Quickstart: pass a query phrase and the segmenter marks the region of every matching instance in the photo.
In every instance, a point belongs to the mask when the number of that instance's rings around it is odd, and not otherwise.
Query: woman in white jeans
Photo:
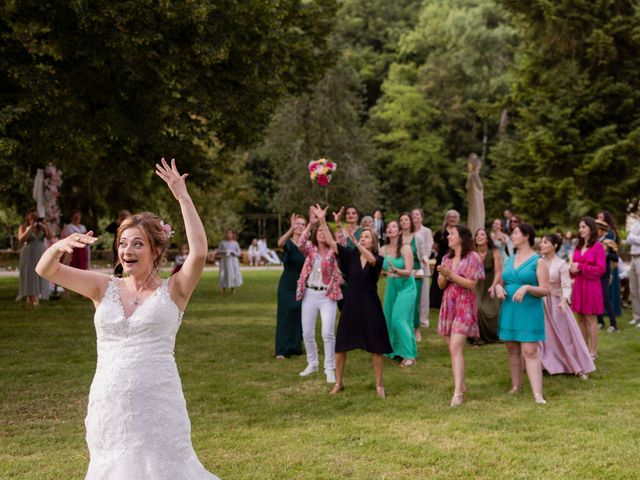
[[[337,303],[342,297],[340,286],[341,276],[337,267],[335,253],[326,242],[327,237],[335,238],[333,233],[327,225],[319,225],[317,221],[312,220],[307,226],[301,235],[299,241],[299,249],[306,258],[297,286],[296,298],[303,301],[301,314],[303,338],[307,356],[307,366],[299,375],[304,377],[318,371],[319,362],[317,345],[315,338],[315,329],[317,314],[320,313],[322,325],[322,335],[324,346],[324,369],[328,383],[335,383],[335,324]],[[320,212],[324,215],[326,211],[317,206],[311,207],[312,219],[316,217],[314,212]]]

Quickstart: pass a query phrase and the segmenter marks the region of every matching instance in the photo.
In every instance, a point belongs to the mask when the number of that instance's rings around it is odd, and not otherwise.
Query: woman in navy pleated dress
[[[346,248],[331,239],[329,243],[337,254],[339,265],[349,285],[338,325],[336,339],[336,383],[330,394],[335,395],[344,389],[343,379],[346,360],[346,352],[355,349],[362,349],[372,354],[372,361],[376,385],[376,394],[381,398],[385,398],[385,391],[383,383],[383,355],[392,351],[382,306],[377,293],[377,284],[383,263],[383,258],[378,255],[378,240],[374,230],[364,227],[358,241],[351,231],[349,235],[355,249]],[[325,223],[323,214],[320,222]]]

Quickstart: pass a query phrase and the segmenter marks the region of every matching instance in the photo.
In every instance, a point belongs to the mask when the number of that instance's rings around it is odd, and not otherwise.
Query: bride
[[[109,479],[125,480],[155,479],[214,480],[218,478],[204,469],[193,449],[190,436],[191,427],[173,352],[177,333],[183,313],[203,271],[208,248],[204,228],[185,185],[186,174],[180,175],[173,159],[169,167],[164,158],[156,166],[156,174],[164,180],[181,207],[190,252],[181,270],[166,280],[159,279],[158,268],[169,241],[171,230],[158,216],[147,212],[127,217],[117,231],[118,260],[122,265],[126,278],[121,279],[96,272],[72,268],[58,262],[62,255],[95,242],[92,232],[72,235],[53,244],[41,258],[35,270],[40,276],[91,299],[96,307],[94,321],[97,337],[97,368],[90,390],[87,416],[85,420],[87,444],[91,455],[86,480]]]

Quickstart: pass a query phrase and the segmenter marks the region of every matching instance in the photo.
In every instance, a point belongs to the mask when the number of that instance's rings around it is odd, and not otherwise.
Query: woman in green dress
[[[408,367],[416,364],[417,348],[413,325],[417,291],[413,275],[413,255],[410,246],[403,243],[399,225],[397,221],[391,221],[386,228],[387,243],[381,248],[381,254],[384,258],[383,268],[387,273],[387,280],[383,308],[393,352],[387,356],[392,358],[401,357],[400,367]]]
[[[277,322],[275,347],[276,359],[283,359],[295,355],[302,355],[301,301],[296,301],[296,293],[297,283],[305,258],[297,247],[298,240],[306,225],[306,219],[294,213],[291,217],[291,224],[289,230],[282,235],[278,241],[278,245],[283,251],[281,256],[284,269],[279,281],[278,290]]]
[[[524,358],[527,374],[536,403],[545,403],[542,390],[542,367],[538,342],[545,341],[545,331],[543,297],[549,294],[549,274],[547,266],[541,257],[532,250],[535,240],[535,230],[529,224],[521,223],[513,229],[511,236],[513,246],[518,250],[514,256],[510,256],[505,263],[501,284],[495,286],[495,295],[503,301],[500,312],[498,337],[505,342],[508,350],[512,387],[509,393],[514,394],[521,390],[523,369],[522,358]]]
[[[422,276],[419,278],[415,276],[415,272],[421,269],[420,257],[423,250],[421,240],[415,234],[415,228],[411,218],[411,214],[407,212],[402,212],[399,219],[403,244],[410,247],[412,254],[411,268],[414,274],[413,276],[416,287],[416,296],[415,301],[413,323],[414,335],[417,342],[421,341],[420,320],[420,313],[421,295],[423,280]]]
[[[472,342],[475,345],[480,345],[498,342],[498,323],[500,307],[500,301],[495,295],[495,287],[499,282],[502,274],[501,259],[501,255],[499,250],[495,246],[488,231],[483,228],[479,228],[475,233],[475,249],[482,259],[485,273],[485,278],[477,282],[475,290],[477,299],[478,313],[479,337]]]

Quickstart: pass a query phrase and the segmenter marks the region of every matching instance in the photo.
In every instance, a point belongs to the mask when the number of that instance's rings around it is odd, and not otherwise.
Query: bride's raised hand
[[[156,169],[155,173],[166,182],[174,196],[178,201],[188,195],[185,179],[189,174],[187,173],[180,175],[177,169],[175,159],[171,159],[171,167],[167,162],[163,156],[160,164],[155,165]]]

